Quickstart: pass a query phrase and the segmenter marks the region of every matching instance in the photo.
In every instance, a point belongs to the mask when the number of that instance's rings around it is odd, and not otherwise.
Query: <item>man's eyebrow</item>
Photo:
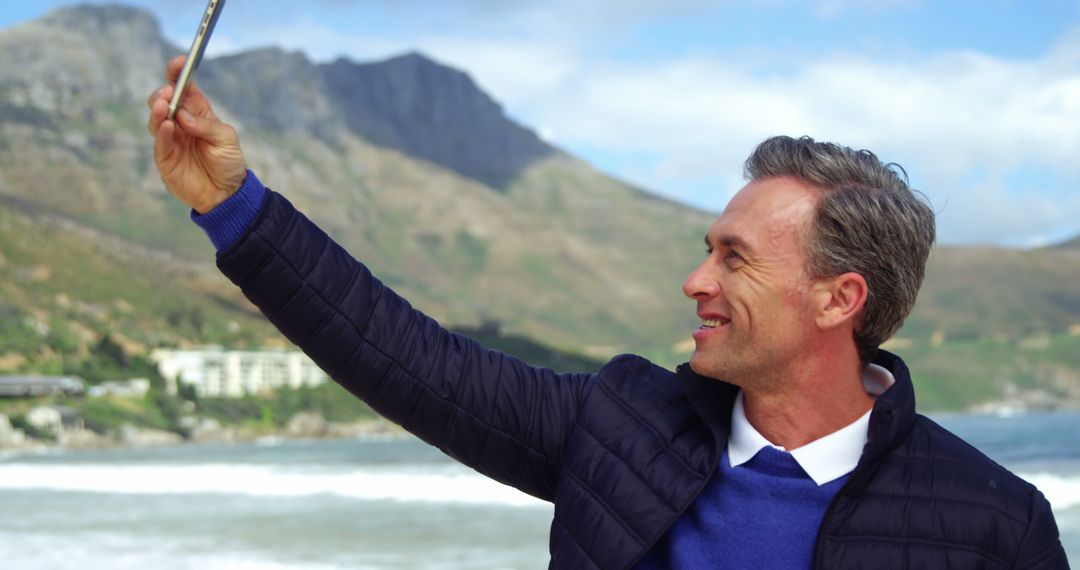
[[[740,237],[728,234],[722,234],[716,238],[717,244],[722,246],[741,250],[749,254],[753,254],[753,249],[750,244]],[[708,248],[713,248],[713,243],[707,233],[704,238],[704,242]]]

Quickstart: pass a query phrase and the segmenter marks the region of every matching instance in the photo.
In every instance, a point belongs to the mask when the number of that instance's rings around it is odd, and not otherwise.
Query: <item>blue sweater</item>
[[[820,486],[809,477],[790,454],[765,446],[746,464],[732,468],[725,451],[718,471],[692,505],[676,522],[667,534],[638,565],[638,569],[667,568],[708,569],[721,568],[761,568],[766,569],[810,568],[817,534],[823,517],[832,499],[847,480],[847,475]]]
[[[207,234],[215,248],[220,252],[226,249],[242,237],[247,227],[256,217],[266,195],[266,189],[254,174],[249,170],[239,190],[205,215],[199,215],[195,210],[191,210],[191,219]]]

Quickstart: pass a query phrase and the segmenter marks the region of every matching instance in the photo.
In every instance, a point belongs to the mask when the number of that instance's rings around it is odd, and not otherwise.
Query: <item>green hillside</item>
[[[1001,407],[1016,407],[1034,409],[1076,408],[1080,402],[1080,335],[1044,335],[1016,341],[983,338],[948,341],[936,346],[931,343],[921,343],[915,347],[892,348],[908,362],[915,382],[918,407],[924,411],[979,409],[989,411]]]
[[[0,371],[30,371],[53,373],[77,370],[105,338],[119,345],[128,355],[137,356],[154,347],[213,343],[245,348],[278,341],[278,335],[225,279],[204,268],[126,243],[56,216],[0,206],[0,334]]]
[[[932,253],[924,286],[920,294],[915,311],[900,336],[929,339],[936,334],[952,339],[996,338],[1016,340],[1043,334],[1062,334],[1080,323],[1080,260],[1080,248],[1049,248],[1033,250],[1013,250],[985,247],[971,248],[939,247]]]

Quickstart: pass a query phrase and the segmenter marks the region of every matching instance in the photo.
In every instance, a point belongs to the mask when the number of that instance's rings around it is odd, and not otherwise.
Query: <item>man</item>
[[[246,167],[235,130],[220,122],[199,89],[191,87],[175,122],[165,119],[171,85],[151,95],[149,129],[155,137],[155,162],[169,190],[187,204],[218,249],[218,265],[273,322],[337,381],[389,418],[480,472],[556,504],[550,539],[552,568],[778,568],[1067,568],[1050,506],[1041,493],[915,411],[911,380],[901,359],[877,348],[898,329],[913,305],[934,236],[933,215],[896,173],[868,152],[782,136],[763,142],[746,164],[750,180],[706,233],[707,256],[683,285],[702,319],[692,360],[674,374],[633,355],[618,356],[596,374],[561,374],[533,367],[449,333],[390,291],[279,195],[266,189]],[[182,63],[179,57],[167,66],[171,84]]]

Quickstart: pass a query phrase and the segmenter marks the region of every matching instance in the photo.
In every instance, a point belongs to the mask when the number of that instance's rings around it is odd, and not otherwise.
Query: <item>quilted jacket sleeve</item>
[[[1018,559],[1014,567],[1020,570],[1037,569],[1054,570],[1066,570],[1070,567],[1063,548],[1060,542],[1058,529],[1049,503],[1039,491],[1033,489],[1033,513],[1025,536],[1020,548]]]
[[[388,418],[462,462],[495,479],[544,499],[553,499],[561,451],[592,377],[588,374],[557,374],[485,348],[466,338],[447,331],[400,298],[277,193],[269,192],[260,212],[245,235],[218,256],[218,266],[279,329],[340,384]]]

